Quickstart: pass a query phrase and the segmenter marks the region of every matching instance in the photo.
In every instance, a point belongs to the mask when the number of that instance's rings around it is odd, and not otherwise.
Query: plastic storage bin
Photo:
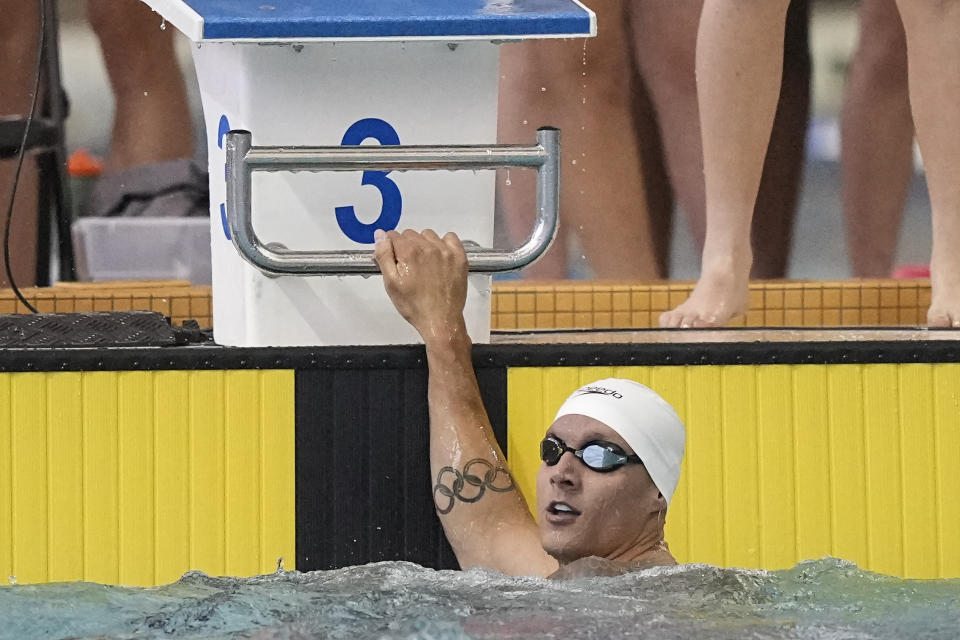
[[[194,284],[211,284],[211,270],[210,224],[208,218],[106,218],[89,217],[80,219],[72,225],[79,279],[91,281],[165,279],[187,280]]]

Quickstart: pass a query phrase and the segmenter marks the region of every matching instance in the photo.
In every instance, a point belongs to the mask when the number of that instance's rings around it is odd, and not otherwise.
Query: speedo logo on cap
[[[596,386],[587,386],[578,390],[574,395],[579,396],[591,394],[596,394],[608,396],[618,399],[622,399],[622,394],[614,390]]]

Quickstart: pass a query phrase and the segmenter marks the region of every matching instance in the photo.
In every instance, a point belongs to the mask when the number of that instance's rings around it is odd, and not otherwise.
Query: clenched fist
[[[375,256],[382,272],[387,293],[401,315],[419,332],[426,344],[436,340],[448,340],[459,334],[465,334],[463,314],[467,291],[467,259],[461,242],[455,233],[447,233],[442,239],[433,231],[428,229],[420,233],[409,230],[402,233],[376,231]]]

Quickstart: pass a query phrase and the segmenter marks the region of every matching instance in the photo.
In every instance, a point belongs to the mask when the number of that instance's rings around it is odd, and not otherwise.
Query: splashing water
[[[696,637],[725,639],[744,638],[955,638],[960,624],[960,580],[911,581],[870,573],[835,558],[802,563],[789,570],[773,572],[725,569],[702,565],[657,568],[613,578],[580,579],[562,582],[533,578],[513,578],[489,571],[433,571],[410,563],[388,562],[331,571],[279,573],[247,579],[213,578],[194,571],[173,584],[150,590],[75,583],[0,588],[0,638],[21,639],[86,636],[121,638],[313,638],[599,638],[636,637],[674,639]]]
[[[586,104],[587,100],[586,95],[587,84],[586,80],[587,72],[587,39],[584,39],[583,43],[582,54],[582,66],[584,67],[581,73],[582,78],[585,78],[582,82],[583,95],[582,98],[582,104]]]

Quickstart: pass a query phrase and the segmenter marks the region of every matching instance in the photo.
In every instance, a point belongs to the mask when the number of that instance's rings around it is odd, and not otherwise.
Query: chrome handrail
[[[545,252],[556,234],[558,222],[560,154],[559,130],[551,128],[543,128],[537,131],[537,144],[533,146],[513,145],[469,146],[296,147],[252,146],[252,134],[247,131],[230,131],[225,137],[227,179],[226,212],[233,244],[244,259],[262,272],[272,275],[338,275],[380,273],[372,250],[334,250],[308,251],[290,250],[277,243],[265,243],[258,238],[252,225],[252,171],[473,170],[519,167],[537,168],[537,216],[533,232],[523,245],[511,250],[484,248],[465,242],[470,272],[501,272],[519,269],[533,262]]]

